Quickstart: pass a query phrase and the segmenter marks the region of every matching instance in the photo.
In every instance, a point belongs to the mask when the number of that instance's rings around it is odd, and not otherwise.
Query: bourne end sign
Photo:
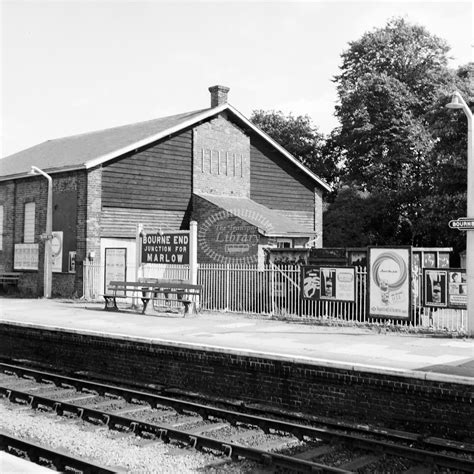
[[[449,226],[451,229],[466,230],[474,230],[474,218],[460,218],[458,219],[449,221]]]

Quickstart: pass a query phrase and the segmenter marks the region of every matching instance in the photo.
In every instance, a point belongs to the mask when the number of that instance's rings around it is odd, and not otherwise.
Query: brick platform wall
[[[5,360],[16,359],[34,361],[44,367],[57,370],[61,368],[65,373],[85,372],[101,377],[118,378],[136,383],[162,385],[212,395],[300,411],[322,416],[341,417],[346,420],[415,430],[436,436],[444,435],[462,440],[470,439],[474,436],[473,386],[446,383],[326,367],[271,358],[241,355],[229,351],[223,352],[88,335],[3,324],[0,328],[1,357]]]

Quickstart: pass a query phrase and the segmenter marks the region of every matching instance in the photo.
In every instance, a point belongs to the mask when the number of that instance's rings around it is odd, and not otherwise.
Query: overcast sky
[[[471,1],[390,2],[330,1],[253,1],[185,2],[97,0],[93,1],[7,1],[1,0],[1,115],[2,123],[1,157],[51,139],[208,107],[210,103],[208,87],[217,83],[230,87],[229,102],[248,118],[254,109],[275,110],[309,115],[322,132],[328,133],[338,124],[333,115],[337,98],[332,80],[341,63],[340,56],[350,41],[358,40],[365,32],[384,26],[391,17],[402,16],[411,22],[423,25],[433,34],[445,39],[451,47],[451,68],[472,61],[473,10]]]

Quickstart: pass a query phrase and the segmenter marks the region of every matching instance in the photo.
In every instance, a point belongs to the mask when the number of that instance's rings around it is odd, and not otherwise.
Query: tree
[[[272,111],[254,110],[250,118],[251,122],[253,123],[272,138],[312,171],[320,177],[329,183],[333,182],[336,178],[337,174],[337,168],[333,160],[328,158],[322,151],[325,144],[324,137],[313,123],[308,115],[301,116],[286,115],[279,111]]]
[[[411,24],[399,18],[389,21],[385,27],[365,34],[357,41],[350,43],[349,49],[342,54],[341,73],[335,77],[340,103],[335,109],[342,126],[333,134],[334,146],[341,150],[340,155],[344,157],[343,180],[369,192],[372,200],[382,196],[390,206],[388,213],[396,222],[385,222],[395,234],[386,233],[376,221],[371,234],[388,235],[390,240],[400,244],[437,245],[450,239],[439,238],[439,224],[427,226],[425,216],[433,217],[434,203],[439,201],[439,196],[451,196],[452,189],[465,190],[465,175],[461,166],[466,154],[458,154],[459,146],[452,146],[455,139],[465,143],[465,125],[461,126],[459,118],[449,117],[444,105],[449,101],[450,94],[456,87],[468,91],[469,67],[453,72],[447,66],[449,48],[445,41],[431,34],[421,26]],[[444,201],[443,210],[450,215],[462,204],[462,195]],[[443,216],[443,225],[447,227],[447,222]]]

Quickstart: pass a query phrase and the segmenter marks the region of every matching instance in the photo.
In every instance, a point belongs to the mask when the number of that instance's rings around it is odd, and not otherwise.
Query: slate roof
[[[249,198],[243,197],[235,197],[219,196],[201,193],[196,193],[196,195],[206,200],[258,228],[260,233],[267,236],[313,236],[316,232],[290,218],[283,215],[278,211],[270,209],[265,206],[258,203]]]
[[[72,136],[50,140],[35,146],[0,159],[0,181],[27,176],[33,164],[48,173],[91,168],[158,140],[207,119],[224,111],[230,112],[239,122],[259,135],[281,152],[284,156],[326,190],[330,190],[330,186],[302,164],[280,145],[259,129],[233,107],[227,103],[216,107],[203,109],[166,117]]]
[[[0,164],[0,176],[18,175],[28,173],[33,165],[37,166],[47,172],[62,171],[77,169],[82,167],[87,168],[89,163],[96,161],[101,157],[116,153],[132,144],[136,144],[151,137],[178,126],[200,115],[208,109],[204,109],[195,111],[156,119],[82,134],[57,139],[49,140],[40,144],[1,159]]]

